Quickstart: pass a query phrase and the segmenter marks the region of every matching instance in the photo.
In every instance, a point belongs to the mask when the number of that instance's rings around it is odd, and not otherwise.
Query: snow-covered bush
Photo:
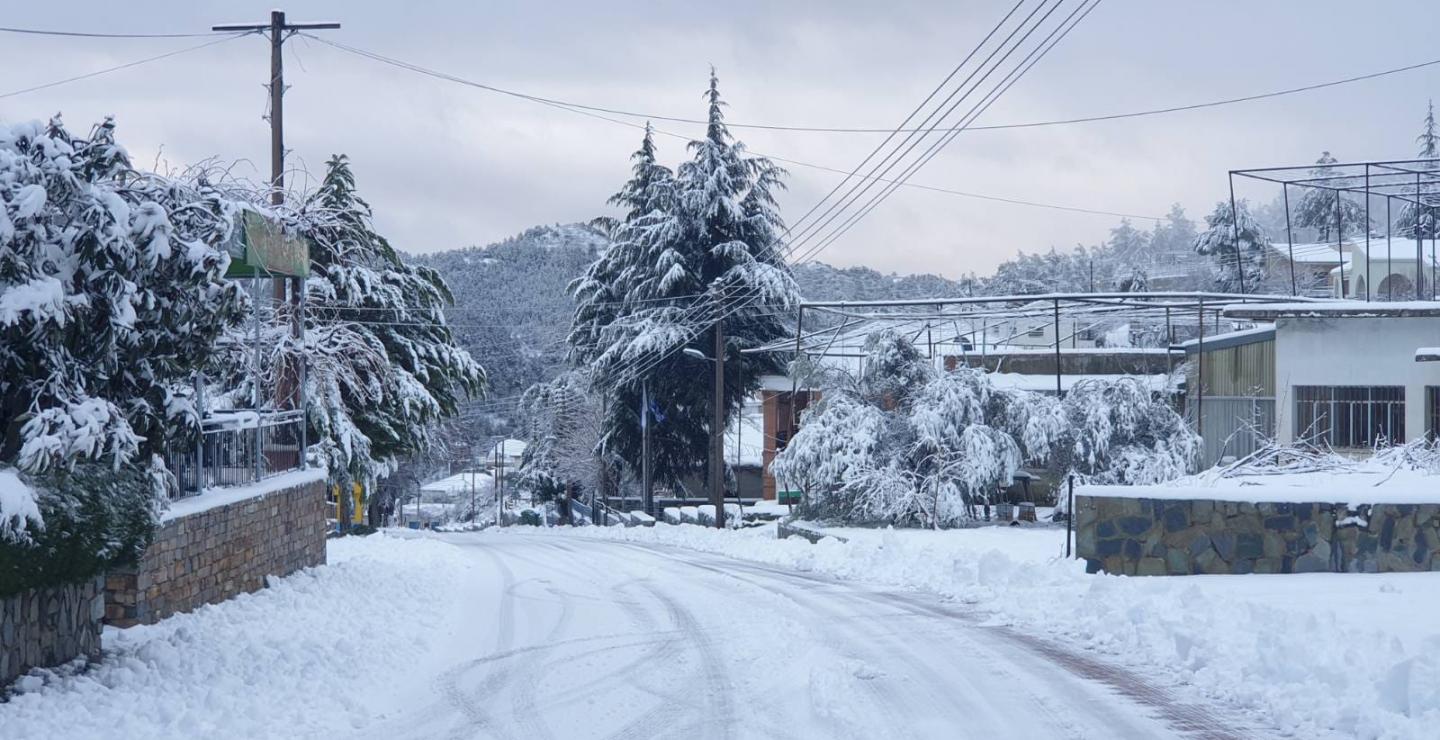
[[[34,560],[28,577],[8,570],[4,587],[53,575],[79,577],[111,559],[133,554],[148,536],[156,507],[154,502],[170,483],[162,463],[152,468],[154,457],[168,439],[193,429],[196,411],[186,390],[193,372],[212,355],[215,339],[239,307],[237,291],[222,278],[230,259],[217,245],[230,233],[231,206],[201,183],[168,179],[133,171],[108,119],[83,137],[70,134],[58,120],[0,127],[0,389],[0,466],[22,494],[0,496],[4,541],[0,548],[7,570],[23,554]]]
[[[783,485],[803,491],[806,515],[863,523],[944,526],[975,517],[977,505],[993,501],[1025,463],[1071,474],[1091,482],[1129,484],[1153,483],[1186,474],[1197,455],[1200,440],[1163,400],[1132,378],[1077,383],[1063,399],[1030,392],[994,389],[986,372],[972,367],[940,372],[901,336],[885,330],[869,337],[863,369],[857,379],[835,372],[823,377],[820,400],[806,410],[801,429],[772,463],[772,471]]]

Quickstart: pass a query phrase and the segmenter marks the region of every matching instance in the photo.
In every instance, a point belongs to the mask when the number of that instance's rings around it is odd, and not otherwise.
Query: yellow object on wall
[[[358,482],[352,482],[352,509],[351,524],[363,524],[365,493],[363,485]],[[338,484],[331,484],[330,489],[330,497],[335,508],[334,513],[334,518],[337,522],[341,520],[343,515]]]

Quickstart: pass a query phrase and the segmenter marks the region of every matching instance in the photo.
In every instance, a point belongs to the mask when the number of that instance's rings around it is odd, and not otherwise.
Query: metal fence
[[[303,411],[293,410],[266,412],[243,411],[215,412],[204,420],[200,439],[192,441],[175,441],[166,446],[166,463],[179,482],[180,497],[196,495],[211,487],[244,485],[282,472],[302,468],[305,433]]]

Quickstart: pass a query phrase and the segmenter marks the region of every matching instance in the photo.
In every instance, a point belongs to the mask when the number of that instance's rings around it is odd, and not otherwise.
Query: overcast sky
[[[816,126],[894,126],[1012,4],[1012,0],[770,2],[738,0],[726,3],[550,0],[546,2],[374,1],[293,2],[286,8],[292,21],[335,20],[345,25],[328,38],[485,83],[580,103],[684,117],[701,117],[708,66],[717,66],[731,121]],[[633,129],[377,64],[301,38],[287,43],[287,141],[294,166],[318,173],[330,153],[347,152],[383,233],[405,251],[426,252],[494,242],[536,224],[585,220],[607,212],[603,201],[624,181],[639,134]],[[1225,192],[1228,169],[1310,162],[1324,149],[1345,160],[1411,157],[1427,98],[1440,91],[1440,69],[1429,68],[1317,92],[1215,109],[1122,121],[963,134],[913,180],[938,187],[1125,213],[1162,215],[1178,201],[1198,220]],[[1440,3],[1295,0],[1107,0],[984,116],[980,123],[1008,123],[1104,114],[1243,95],[1377,71],[1433,59]],[[268,132],[262,118],[269,45],[256,36],[99,77],[0,100],[0,119],[44,118],[59,110],[76,130],[112,113],[137,164],[244,160],[237,171],[260,180],[268,175]],[[827,262],[903,272],[986,273],[1013,253],[1099,242],[1118,219],[989,202],[904,188],[819,257]],[[272,0],[108,1],[8,5],[3,25],[85,31],[204,32],[212,23],[267,20]],[[0,45],[1,93],[200,43],[205,39],[110,40],[6,36]],[[878,142],[874,135],[771,132],[736,131],[756,151],[848,170]],[[792,166],[785,212],[794,220],[835,184],[838,175]],[[661,137],[661,158],[673,166],[684,154],[682,141]],[[666,130],[698,136],[694,125],[663,124]]]

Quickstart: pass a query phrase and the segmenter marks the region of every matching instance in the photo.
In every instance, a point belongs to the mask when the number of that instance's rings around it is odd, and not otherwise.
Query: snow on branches
[[[801,429],[775,459],[771,470],[784,485],[804,491],[809,513],[848,521],[941,527],[974,517],[977,505],[991,502],[1026,463],[1102,483],[1152,483],[1186,474],[1198,452],[1199,440],[1168,405],[1133,378],[1081,381],[1062,399],[1030,392],[994,388],[987,373],[970,367],[941,372],[900,335],[885,330],[869,337],[863,371],[858,378],[832,372],[822,381],[820,400],[806,411]]]
[[[143,544],[161,498],[174,483],[158,454],[167,442],[192,428],[197,414],[187,390],[193,373],[211,358],[223,327],[237,315],[241,296],[223,277],[230,260],[221,245],[230,233],[234,203],[216,193],[203,178],[158,176],[133,170],[109,119],[82,136],[71,134],[58,119],[0,127],[0,490],[0,540],[26,551],[43,550],[49,557],[21,574],[0,568],[0,590],[85,576],[104,566],[109,557],[133,556]]]

